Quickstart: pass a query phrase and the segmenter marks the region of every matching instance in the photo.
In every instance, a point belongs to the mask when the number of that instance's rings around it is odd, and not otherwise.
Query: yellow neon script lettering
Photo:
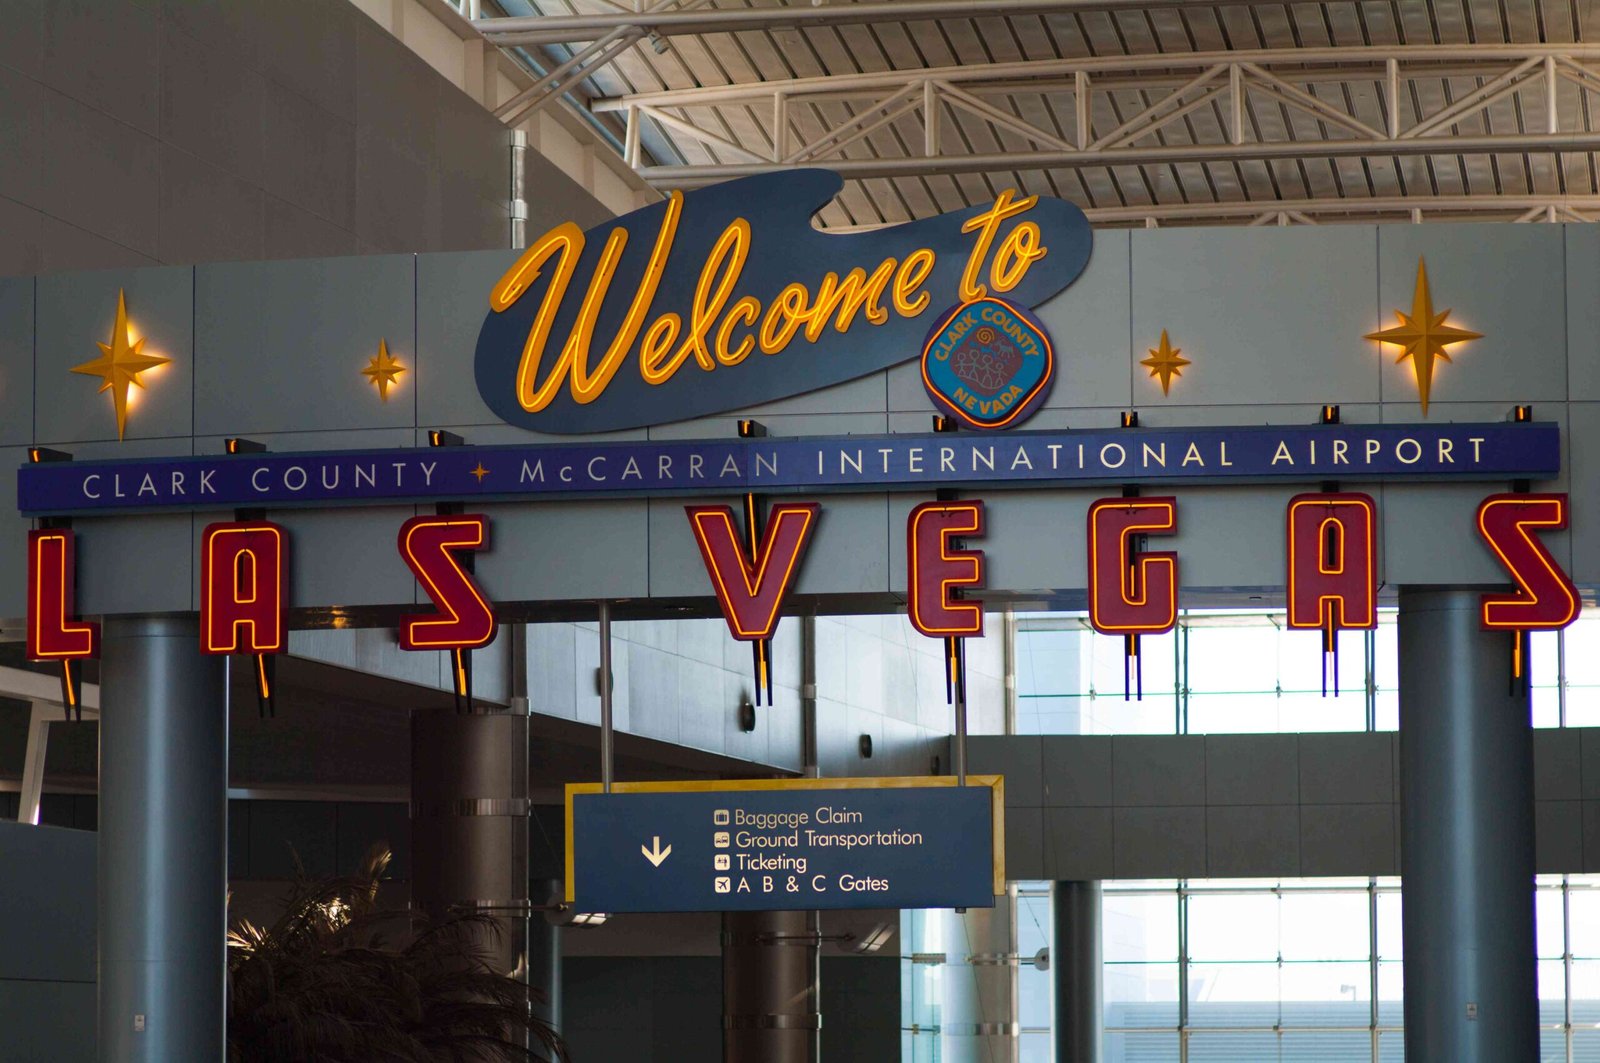
[[[928,292],[915,293],[931,272],[936,262],[936,256],[931,250],[924,248],[912,252],[900,266],[894,280],[892,297],[896,311],[905,317],[916,317],[929,305],[931,298]]]
[[[683,344],[667,371],[670,376],[691,351],[702,369],[711,372],[717,365],[706,342],[706,336],[718,318],[741,274],[748,255],[750,240],[750,228],[747,220],[738,218],[726,228],[708,255],[701,272],[691,306],[689,329]],[[725,257],[729,262],[717,281],[713,293],[713,280]]]
[[[1044,257],[1048,252],[1040,243],[1041,237],[1039,228],[1034,222],[1025,221],[1018,224],[1004,239],[996,252],[990,273],[990,281],[996,291],[1005,293],[1016,287],[1021,281],[1033,262]]]
[[[987,288],[977,282],[978,275],[1001,221],[1030,210],[1037,203],[1037,195],[1013,201],[1014,190],[1004,190],[989,210],[968,220],[962,227],[962,233],[977,231],[978,235],[964,268],[960,285],[960,297],[963,302],[981,298],[987,294]]]
[[[716,356],[719,363],[728,366],[739,365],[755,348],[755,338],[747,334],[737,347],[730,351],[728,346],[732,329],[738,324],[751,325],[759,318],[760,302],[752,296],[745,296],[735,302],[718,329],[716,337]]]
[[[643,277],[616,336],[592,374],[588,371],[588,355],[596,320],[627,241],[626,230],[619,228],[611,232],[574,326],[556,362],[541,384],[537,382],[551,327],[584,248],[585,236],[573,223],[565,223],[544,236],[524,253],[491,292],[491,307],[498,313],[513,304],[540,274],[540,268],[554,255],[560,258],[525,343],[517,377],[518,403],[531,413],[548,407],[564,381],[570,380],[570,390],[576,402],[587,404],[602,394],[636,340],[660,282],[681,215],[682,195],[675,192],[669,199],[661,227]]]
[[[888,322],[891,311],[904,318],[916,318],[931,306],[932,294],[923,289],[938,263],[932,248],[915,248],[902,259],[886,256],[875,267],[825,273],[813,291],[802,282],[787,283],[765,307],[754,295],[733,298],[754,244],[748,220],[738,217],[724,229],[702,263],[688,313],[664,312],[644,327],[671,254],[682,213],[683,195],[674,191],[667,202],[649,261],[615,336],[591,371],[589,359],[595,331],[611,284],[627,247],[629,231],[617,226],[609,234],[561,352],[541,380],[541,369],[553,324],[585,249],[585,234],[570,222],[554,228],[529,247],[490,291],[491,310],[501,313],[522,298],[547,267],[553,269],[524,344],[517,375],[517,402],[530,413],[546,409],[565,383],[576,403],[589,404],[602,395],[636,343],[641,377],[651,387],[667,382],[691,357],[704,371],[739,365],[756,349],[768,355],[781,353],[803,329],[806,340],[814,343],[829,329],[846,334],[861,319],[874,327]],[[1038,199],[1007,190],[984,212],[965,221],[961,232],[976,234],[960,278],[959,295],[964,302],[1017,288],[1033,264],[1047,254],[1039,224],[1023,220],[1000,238],[1001,224],[1030,210]],[[735,329],[749,329],[734,345]]]

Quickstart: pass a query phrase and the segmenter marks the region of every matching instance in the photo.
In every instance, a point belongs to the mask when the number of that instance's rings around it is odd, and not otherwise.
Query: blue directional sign
[[[997,776],[970,776],[967,786],[956,786],[950,777],[617,784],[608,795],[595,783],[567,786],[567,899],[581,912],[687,912],[691,911],[989,907],[1006,886],[998,841],[1003,837],[1003,780]]]

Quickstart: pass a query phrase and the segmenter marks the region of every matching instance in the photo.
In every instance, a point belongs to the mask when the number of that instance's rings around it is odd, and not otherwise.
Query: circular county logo
[[[956,306],[943,316],[927,336],[922,355],[922,378],[934,405],[968,427],[987,430],[1009,428],[1025,421],[1047,394],[1054,375],[1053,347],[1041,322],[1031,314],[998,298],[985,297]]]

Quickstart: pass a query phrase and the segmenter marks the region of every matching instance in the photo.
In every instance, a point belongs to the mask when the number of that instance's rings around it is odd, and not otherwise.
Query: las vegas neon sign
[[[1376,502],[1365,493],[1303,493],[1291,499],[1285,512],[1286,604],[1289,627],[1304,629],[1371,628],[1377,624]],[[1141,537],[1172,535],[1180,527],[1180,499],[1169,497],[1111,497],[1092,502],[1086,519],[1088,614],[1095,631],[1128,636],[1170,631],[1178,617],[1181,559],[1175,551],[1137,549]],[[290,548],[288,531],[269,520],[211,523],[201,535],[200,649],[206,654],[271,655],[286,652]],[[763,537],[753,545],[743,540],[730,506],[686,506],[687,519],[730,634],[741,642],[772,638],[825,509],[820,503],[785,501],[770,508]],[[1474,528],[1513,584],[1513,590],[1481,596],[1482,627],[1523,632],[1563,628],[1577,617],[1581,604],[1577,589],[1540,537],[1568,526],[1569,502],[1565,493],[1490,495],[1479,506]],[[466,651],[487,645],[496,634],[495,608],[470,571],[470,555],[490,545],[491,518],[475,514],[415,516],[397,534],[397,561],[410,568],[434,609],[401,617],[398,641],[408,651]],[[965,543],[985,535],[985,505],[980,499],[929,502],[914,508],[907,521],[907,604],[910,623],[924,635],[941,639],[982,635],[982,605],[971,596],[985,586],[986,558]],[[30,659],[62,662],[98,656],[99,625],[76,616],[73,530],[47,527],[29,533],[27,651]]]

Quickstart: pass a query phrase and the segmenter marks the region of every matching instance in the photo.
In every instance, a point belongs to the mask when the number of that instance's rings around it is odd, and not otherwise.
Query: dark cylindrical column
[[[1529,696],[1511,681],[1512,642],[1508,633],[1481,630],[1478,590],[1401,588],[1399,630],[1400,751],[1405,1046],[1407,1059],[1456,1063],[1531,1063],[1539,1058],[1535,971],[1532,743]]]
[[[723,1063],[820,1063],[819,932],[816,912],[724,912],[722,940],[724,1012],[723,1028]]]
[[[99,961],[99,1059],[119,1063],[165,1063],[172,1060],[221,1060],[224,1055],[224,1008],[227,865],[227,725],[222,658],[201,655],[195,617],[108,617],[102,632],[97,916]]]
[[[437,919],[453,908],[477,908],[502,915],[496,964],[509,973],[526,959],[528,885],[528,717],[520,701],[515,709],[488,708],[464,714],[448,709],[417,711],[412,714],[412,905]]]
[[[1101,885],[1095,881],[1064,881],[1053,884],[1052,899],[1054,927],[1050,958],[1053,992],[1053,1026],[1056,1063],[1101,1063],[1103,1043]]]

